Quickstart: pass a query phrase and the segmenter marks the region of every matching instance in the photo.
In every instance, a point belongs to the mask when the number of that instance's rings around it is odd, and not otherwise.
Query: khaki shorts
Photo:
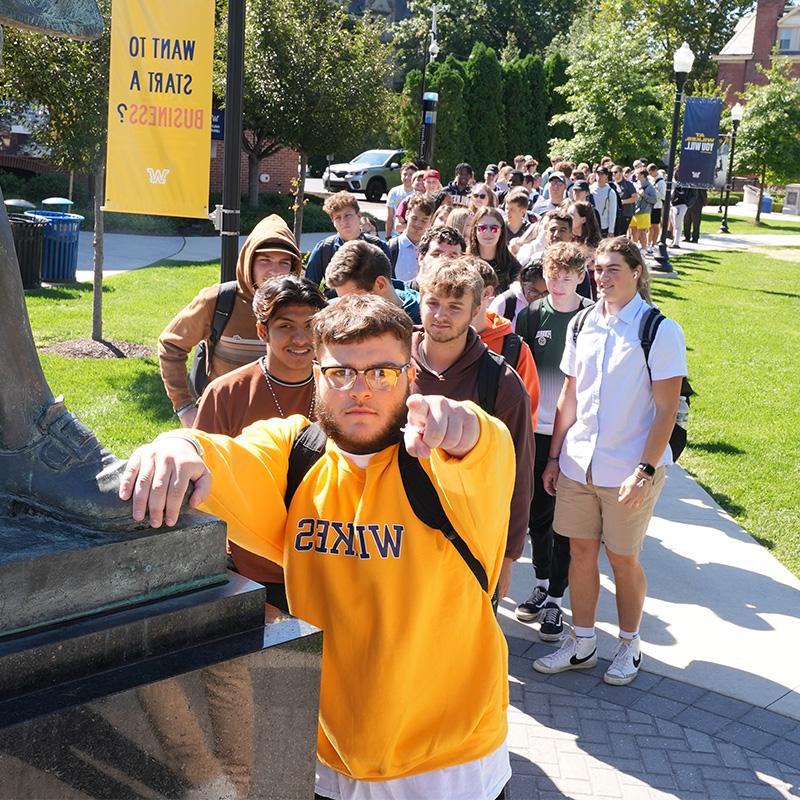
[[[553,530],[565,537],[592,540],[602,540],[608,549],[620,555],[635,555],[642,548],[645,535],[657,500],[663,487],[666,467],[657,468],[647,499],[641,507],[633,509],[618,502],[619,487],[598,487],[591,483],[582,484],[569,478],[562,473],[558,479]]]
[[[645,230],[649,229],[651,222],[651,217],[649,212],[645,213],[637,214],[631,218],[630,227]]]

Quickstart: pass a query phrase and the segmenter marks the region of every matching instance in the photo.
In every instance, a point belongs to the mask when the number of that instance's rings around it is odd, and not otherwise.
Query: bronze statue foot
[[[65,408],[62,398],[57,398],[43,413],[37,423],[37,429],[30,443],[18,450],[0,450],[0,515],[40,514],[70,523],[101,530],[130,530],[146,527],[146,523],[137,523],[132,519],[130,504],[119,500],[118,491],[124,463],[103,447],[93,433]]]

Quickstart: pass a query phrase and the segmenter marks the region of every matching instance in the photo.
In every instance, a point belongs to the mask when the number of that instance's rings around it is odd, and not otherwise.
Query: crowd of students
[[[604,159],[594,170],[557,159],[540,176],[535,159],[519,156],[512,165],[488,164],[480,182],[464,163],[444,188],[438,171],[403,164],[401,185],[390,191],[384,241],[351,194],[339,191],[323,203],[337,231],[314,247],[304,268],[293,235],[277,215],[261,221],[241,250],[235,284],[207,288],[166,327],[158,343],[162,377],[183,429],[133,459],[126,490],[140,519],[148,508],[154,524],[175,521],[175,501],[146,500],[142,463],[170,471],[178,453],[198,486],[195,501],[228,520],[230,567],[266,586],[268,601],[307,619],[325,630],[317,796],[347,800],[444,796],[480,800],[499,798],[510,775],[504,734],[505,672],[486,665],[507,656],[491,610],[508,592],[512,565],[530,537],[533,557],[530,594],[516,605],[516,619],[537,626],[541,640],[559,645],[533,665],[545,674],[593,667],[598,659],[594,625],[599,592],[598,556],[602,542],[614,573],[620,635],[604,680],[617,686],[634,681],[642,661],[639,630],[647,584],[638,555],[672,455],[670,444],[687,364],[681,327],[652,308],[645,257],[657,240],[665,180],[655,165],[636,162],[632,171]],[[294,495],[286,490],[296,438],[315,420],[327,440]],[[678,246],[690,189],[672,199],[674,242]],[[420,461],[432,494],[408,477],[403,452]],[[406,530],[423,527],[446,532],[424,547]],[[207,343],[200,369],[187,373],[187,357],[198,342]],[[566,625],[561,608],[569,586],[572,625]],[[386,719],[373,719],[383,698]],[[431,661],[446,661],[444,675]]]

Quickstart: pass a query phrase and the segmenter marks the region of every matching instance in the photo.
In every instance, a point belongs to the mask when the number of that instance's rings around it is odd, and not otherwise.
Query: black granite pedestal
[[[195,564],[206,563],[188,585],[183,581],[171,582],[172,597],[143,599],[141,592],[118,602],[124,606],[82,616],[0,636],[0,799],[7,800],[67,800],[73,798],[181,798],[187,800],[305,800],[313,796],[322,635],[316,628],[269,607],[265,624],[264,588],[232,573],[218,574],[218,545],[225,540],[221,522],[203,518],[196,531],[210,552],[187,556]],[[143,564],[136,547],[130,548],[133,565]],[[24,606],[16,597],[14,604],[17,621]],[[184,575],[196,571],[193,566],[177,570]],[[147,547],[173,546],[153,540]],[[8,586],[2,582],[0,598]]]

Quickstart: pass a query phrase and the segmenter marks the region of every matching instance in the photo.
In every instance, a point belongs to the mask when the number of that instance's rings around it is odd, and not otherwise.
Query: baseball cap
[[[561,172],[555,171],[550,174],[548,181],[549,182],[554,180],[558,180],[566,185],[566,180],[564,174]]]
[[[432,178],[437,180],[441,180],[441,177],[439,171],[434,169],[430,169],[425,171],[424,175],[424,179],[430,179]]]
[[[497,165],[492,163],[485,168],[484,173],[494,174],[495,175],[499,174],[499,169]]]
[[[288,244],[275,240],[262,243],[255,249],[254,253],[279,252],[285,252],[290,254],[296,258],[299,252]]]
[[[589,192],[590,188],[588,181],[584,180],[579,180],[574,183],[572,188],[580,191]]]

